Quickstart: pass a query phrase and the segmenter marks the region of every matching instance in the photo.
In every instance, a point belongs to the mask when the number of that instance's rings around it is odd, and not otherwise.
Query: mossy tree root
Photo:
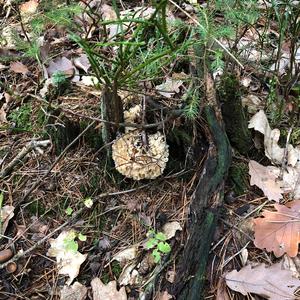
[[[204,109],[204,114],[208,125],[209,131],[208,140],[210,144],[206,161],[198,183],[194,193],[190,208],[189,229],[190,236],[186,244],[179,262],[179,268],[177,271],[177,278],[173,286],[173,290],[169,291],[180,300],[198,300],[203,298],[203,291],[206,278],[206,269],[209,251],[213,238],[216,227],[219,214],[223,204],[224,183],[231,163],[231,148],[226,134],[223,127],[222,120],[217,117],[221,114],[216,113],[213,106],[208,105]]]

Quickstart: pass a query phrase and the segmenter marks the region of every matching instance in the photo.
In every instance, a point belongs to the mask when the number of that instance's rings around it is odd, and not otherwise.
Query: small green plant
[[[67,80],[67,78],[64,72],[61,71],[57,71],[53,73],[52,77],[52,81],[54,85],[54,86],[58,87],[64,84]]]
[[[27,104],[24,104],[20,107],[19,108],[14,110],[9,114],[8,119],[15,123],[15,128],[24,131],[31,131],[32,129],[31,117],[32,113],[32,107],[30,103],[25,103]]]
[[[78,243],[75,239],[77,235],[76,231],[69,233],[63,241],[64,245],[64,249],[67,251],[69,251],[75,253],[78,251]]]
[[[71,216],[73,212],[73,209],[70,207],[68,207],[65,211],[65,213],[69,216]]]
[[[171,247],[167,241],[166,243],[167,238],[165,234],[161,232],[157,232],[157,234],[154,230],[150,230],[147,234],[148,238],[149,238],[147,242],[146,243],[146,249],[152,249],[152,254],[155,263],[159,263],[161,260],[161,256],[167,254],[171,251]]]
[[[77,238],[81,241],[86,241],[87,237],[81,233],[80,232],[78,233],[74,231],[75,232],[71,231],[66,237],[63,242],[64,244],[64,248],[67,252],[68,251],[75,253],[78,251],[78,242],[74,240]]]

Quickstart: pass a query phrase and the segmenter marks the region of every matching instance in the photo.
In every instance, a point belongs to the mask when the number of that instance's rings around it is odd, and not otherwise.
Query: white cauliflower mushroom
[[[142,106],[139,104],[132,107],[128,110],[125,110],[124,113],[124,119],[125,123],[136,123],[136,121],[141,115],[142,110]],[[126,133],[130,131],[135,130],[135,128],[133,127],[126,127],[125,130]]]
[[[116,169],[124,176],[135,180],[148,179],[154,179],[162,174],[166,166],[168,160],[169,152],[167,143],[163,134],[159,132],[152,134],[146,134],[146,144],[143,138],[143,133],[139,130],[135,130],[124,134],[116,140],[112,146],[112,157],[115,163]]]

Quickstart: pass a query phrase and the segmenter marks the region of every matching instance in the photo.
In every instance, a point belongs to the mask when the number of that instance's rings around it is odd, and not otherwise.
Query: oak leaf
[[[269,169],[253,160],[250,160],[249,165],[249,173],[251,177],[250,181],[250,185],[255,185],[261,189],[269,200],[273,200],[277,202],[281,199],[282,199],[282,195],[283,191],[281,187],[282,183],[281,182],[277,180],[277,176]]]
[[[275,212],[265,210],[262,214],[263,218],[258,218],[254,219],[254,226],[255,236],[254,245],[260,249],[265,249],[269,252],[273,251],[276,257],[279,257],[286,253],[291,257],[297,256],[298,252],[298,245],[300,241],[300,200],[296,200],[285,205],[273,204],[277,211]]]
[[[93,299],[96,300],[127,300],[127,297],[125,289],[123,286],[118,292],[116,285],[116,281],[112,281],[105,285],[99,278],[95,278],[91,281],[91,285],[93,294]]]
[[[75,70],[74,66],[71,61],[67,58],[65,57],[61,57],[50,61],[49,66],[47,69],[49,76],[51,76],[55,73],[58,72],[62,72],[68,77],[72,77],[74,74]]]
[[[16,73],[21,73],[19,74],[27,75],[29,72],[28,68],[22,63],[17,61],[12,63],[11,62],[10,69],[10,70]]]
[[[248,265],[242,268],[240,271],[234,270],[229,273],[225,276],[227,286],[231,289],[240,293],[246,296],[250,293],[254,293],[270,300],[289,300],[296,299],[294,293],[298,286],[300,286],[300,280],[292,277],[291,271],[287,270],[283,270],[281,267],[281,262],[266,268],[265,264],[261,264],[255,267],[251,267],[251,265]]]

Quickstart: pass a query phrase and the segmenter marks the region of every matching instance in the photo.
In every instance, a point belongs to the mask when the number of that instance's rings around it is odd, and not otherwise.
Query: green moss
[[[117,279],[118,279],[122,271],[122,269],[119,262],[117,261],[113,261],[111,265],[111,268],[113,273]]]
[[[244,194],[248,189],[249,188],[248,183],[248,166],[244,163],[233,163],[230,168],[229,171],[228,179],[234,191],[237,196]]]
[[[225,125],[226,132],[230,141],[231,145],[237,149],[240,153],[244,155],[248,153],[251,148],[252,144],[251,135],[248,129],[248,124],[243,107],[242,106],[240,92],[239,83],[235,75],[229,74],[225,74],[222,79],[219,90],[219,97],[222,104],[222,113]]]
[[[101,281],[105,284],[109,283],[110,281],[110,276],[108,272],[104,272],[106,273],[103,273],[101,277]]]
[[[31,103],[27,103],[14,110],[8,115],[8,119],[13,122],[15,123],[15,128],[23,131],[31,131],[32,129],[31,114],[32,116],[32,107]]]

